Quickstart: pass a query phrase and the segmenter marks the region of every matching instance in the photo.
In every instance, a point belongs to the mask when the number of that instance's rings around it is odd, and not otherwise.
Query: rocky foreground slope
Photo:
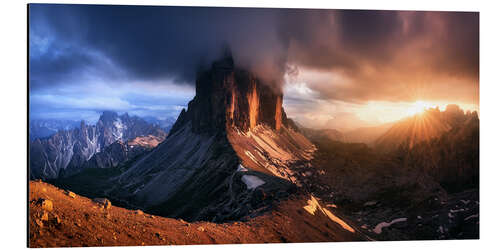
[[[355,231],[348,222],[338,217],[331,212],[320,202],[310,197],[296,196],[291,196],[270,212],[244,222],[229,222],[220,224],[207,222],[190,223],[180,219],[166,218],[145,213],[139,210],[129,210],[96,200],[92,200],[58,188],[43,182],[29,181],[29,247],[62,247],[107,246],[157,245],[206,244],[251,243],[354,241],[367,239]]]

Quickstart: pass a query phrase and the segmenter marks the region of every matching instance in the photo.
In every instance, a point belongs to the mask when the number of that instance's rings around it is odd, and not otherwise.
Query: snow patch
[[[386,222],[382,222],[377,225],[376,226],[373,230],[376,234],[380,234],[381,233],[383,228],[388,227],[395,223],[402,222],[406,221],[408,219],[406,218],[397,218],[388,223]]]
[[[364,205],[365,206],[372,206],[378,203],[376,202],[378,201],[367,201],[369,202],[365,202]]]
[[[115,129],[112,129],[112,133],[114,138],[116,139],[120,139],[123,138],[123,134],[125,129],[126,129],[126,126],[125,126],[120,118],[119,118],[115,121],[113,121],[113,125],[116,129],[116,132]]]
[[[246,172],[249,170],[242,165],[243,164],[239,164],[237,170],[239,172]]]
[[[479,216],[479,214],[475,214],[470,216],[469,216],[464,219],[464,221],[466,221],[473,218],[478,218]]]
[[[250,175],[243,175],[242,177],[242,181],[247,185],[247,189],[254,189],[266,183],[262,180],[256,176]]]

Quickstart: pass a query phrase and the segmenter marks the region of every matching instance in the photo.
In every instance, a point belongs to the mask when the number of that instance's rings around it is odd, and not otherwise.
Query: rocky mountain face
[[[438,137],[412,145],[410,144],[402,144],[393,154],[400,159],[405,167],[417,169],[433,177],[446,189],[451,192],[461,191],[465,188],[479,188],[479,120],[476,112],[466,113],[456,107],[449,107],[447,110],[441,113],[441,119],[451,126],[449,130]]]
[[[479,119],[476,111],[466,113],[456,105],[447,105],[445,112],[438,109],[430,109],[420,114],[397,123],[375,142],[375,149],[385,153],[399,160],[403,167],[425,173],[433,178],[444,188],[450,192],[462,191],[466,188],[479,188]]]
[[[126,113],[120,116],[116,112],[104,111],[96,125],[96,127],[100,135],[99,142],[105,147],[118,140],[126,141],[140,136],[153,135],[161,138],[166,136],[165,132],[161,130],[158,126],[150,124],[143,119],[136,116],[130,116]]]
[[[283,96],[280,90],[275,89],[269,84],[264,83],[251,73],[246,70],[235,68],[232,57],[228,57],[214,63],[211,70],[199,73],[196,82],[196,95],[193,100],[189,102],[187,111],[183,110],[173,127],[171,133],[173,134],[189,122],[191,122],[193,132],[199,133],[220,131],[230,127],[238,128],[239,130],[244,131],[255,128],[258,124],[264,124],[275,130],[279,130],[283,126],[288,126],[291,121],[287,119],[286,115],[282,107]]]
[[[189,104],[187,110],[183,110],[171,130],[166,140],[149,152],[130,162],[118,172],[104,174],[106,178],[96,178],[94,173],[86,172],[69,179],[61,181],[71,189],[84,192],[89,191],[73,184],[87,181],[104,180],[93,184],[98,192],[91,195],[104,195],[114,202],[130,208],[137,208],[151,213],[193,221],[202,220],[219,222],[253,217],[270,208],[275,201],[287,197],[295,191],[300,182],[296,172],[291,169],[295,166],[311,167],[305,163],[311,159],[315,148],[297,129],[293,122],[287,118],[282,106],[282,94],[271,85],[263,82],[249,71],[235,67],[231,57],[227,57],[214,63],[210,69],[199,73],[196,82],[196,95]]]
[[[75,174],[89,168],[112,168],[124,163],[150,150],[158,145],[165,138],[152,135],[140,136],[125,142],[118,140],[105,147],[99,152],[95,153],[91,158],[80,165],[72,165],[65,169],[62,175]]]
[[[88,125],[82,121],[79,128],[68,130],[62,130],[47,138],[37,139],[30,143],[30,178],[52,179],[77,172],[89,160],[97,153],[105,151],[112,152],[116,152],[116,145],[109,149],[105,149],[117,141],[125,142],[140,136],[152,135],[161,139],[166,137],[166,133],[157,127],[149,124],[137,117],[131,117],[127,114],[119,116],[116,112],[105,111],[101,116],[96,125]]]

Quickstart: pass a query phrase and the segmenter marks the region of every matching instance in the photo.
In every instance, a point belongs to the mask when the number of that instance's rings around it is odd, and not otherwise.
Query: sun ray
[[[427,109],[432,107],[432,104],[431,104],[427,102],[418,100],[412,104],[411,105],[407,111],[407,115],[410,116],[412,116],[423,112]]]

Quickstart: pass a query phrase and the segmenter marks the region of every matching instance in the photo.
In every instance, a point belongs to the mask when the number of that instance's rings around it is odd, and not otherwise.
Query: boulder
[[[46,211],[50,211],[49,212],[53,210],[53,202],[50,200],[42,198],[40,198],[37,202],[38,205],[41,206],[42,209]]]
[[[67,190],[66,189],[65,194],[72,198],[75,198],[76,196],[77,195],[73,192]]]
[[[48,221],[48,213],[45,211],[44,211],[41,216],[41,220],[44,221]]]
[[[93,201],[94,202],[98,204],[103,207],[103,208],[108,209],[110,208],[112,204],[111,203],[108,199],[104,198],[94,198]]]
[[[42,221],[37,219],[35,221],[36,225],[40,226],[38,227],[43,227],[44,225]]]

